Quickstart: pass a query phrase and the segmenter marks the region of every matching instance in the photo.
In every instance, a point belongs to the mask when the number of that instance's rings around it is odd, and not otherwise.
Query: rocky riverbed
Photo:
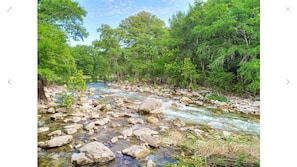
[[[185,138],[193,138],[200,136],[200,142],[206,142],[212,139],[210,134],[215,134],[219,136],[232,136],[237,137],[242,135],[238,132],[214,129],[207,126],[185,122],[181,119],[177,118],[167,120],[162,112],[162,101],[157,98],[146,98],[140,101],[116,96],[109,93],[103,93],[96,95],[96,88],[91,87],[76,101],[75,105],[68,107],[61,107],[57,102],[56,95],[66,91],[65,87],[52,86],[45,89],[46,95],[50,100],[46,103],[38,103],[38,162],[39,166],[133,166],[145,166],[150,167],[176,163],[175,156],[180,155],[179,147],[183,144]],[[130,92],[137,92],[145,94],[152,94],[177,100],[180,103],[173,103],[171,107],[176,108],[181,104],[193,106],[216,106],[219,112],[246,113],[259,115],[259,105],[254,105],[258,102],[232,97],[228,97],[229,102],[225,103],[214,101],[206,102],[201,92],[196,92],[179,89],[172,92],[173,90],[160,87],[155,87],[132,85],[128,83],[123,83],[119,84],[111,84],[112,87]],[[258,159],[258,143],[255,143],[256,147],[256,154],[250,155],[252,159]],[[253,134],[253,140],[259,141],[259,134]],[[100,100],[95,100],[95,96],[100,96]]]

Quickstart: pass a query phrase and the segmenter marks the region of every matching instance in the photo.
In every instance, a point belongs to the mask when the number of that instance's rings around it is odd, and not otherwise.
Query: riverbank
[[[176,88],[172,88],[168,85],[149,85],[145,83],[140,82],[136,84],[125,81],[126,82],[114,82],[110,84],[116,88],[132,92],[150,93],[155,94],[159,96],[175,99],[188,104],[192,104],[200,106],[204,106],[206,107],[212,105],[218,108],[218,112],[222,112],[241,113],[246,114],[260,116],[260,97],[254,97],[256,98],[250,96],[245,98],[242,97],[223,94],[212,91],[208,88],[200,87],[200,89],[196,91],[184,89]],[[225,97],[228,101],[224,102],[217,100],[208,99],[210,95],[215,95],[221,97]]]
[[[160,110],[161,102],[157,99],[138,102],[133,100],[117,96],[117,92],[112,93],[108,92],[97,95],[95,92],[97,88],[91,87],[76,101],[75,105],[68,107],[62,107],[56,103],[55,95],[60,94],[67,89],[64,87],[50,87],[45,89],[46,95],[49,99],[48,104],[38,104],[38,166],[77,166],[74,164],[79,164],[83,166],[96,166],[96,164],[106,164],[102,166],[155,166],[173,166],[179,163],[186,165],[193,163],[197,166],[218,165],[225,165],[257,166],[260,160],[260,153],[259,135],[255,134],[248,134],[215,129],[205,126],[185,122],[180,119],[169,120],[165,118]],[[121,89],[139,89],[139,93],[146,94],[153,89],[148,86],[144,86],[125,84],[113,84],[109,86],[116,87],[121,87]],[[188,105],[198,105],[196,101],[202,101],[204,106],[206,104],[203,99],[195,101],[194,99],[200,97],[197,93],[195,97],[188,96],[184,93],[180,96],[174,96],[171,98],[178,98],[183,103],[188,103]],[[161,92],[163,97],[171,95],[165,89],[160,87],[153,91]],[[97,155],[101,154],[100,150],[109,153],[98,157]],[[100,96],[100,100],[94,100],[95,96]],[[191,101],[184,97],[188,97]]]

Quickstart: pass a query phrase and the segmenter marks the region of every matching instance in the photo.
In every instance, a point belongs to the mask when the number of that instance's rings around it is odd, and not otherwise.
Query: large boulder
[[[136,158],[145,158],[150,152],[150,150],[144,146],[137,145],[133,145],[129,147],[124,149],[123,151],[122,149],[122,153],[128,155],[129,155]]]
[[[54,147],[59,147],[67,144],[71,142],[73,138],[72,135],[64,135],[66,136],[61,136],[55,137],[50,140],[47,141],[46,144],[47,142],[46,146],[51,148]]]
[[[138,112],[142,114],[155,114],[162,113],[162,102],[159,100],[151,98],[148,98],[146,99],[140,104],[138,108]]]
[[[73,162],[77,164],[78,165],[86,165],[96,163],[100,164],[104,164],[116,158],[113,152],[108,148],[101,143],[99,142],[94,141],[85,145],[79,149],[80,153],[74,153],[71,158],[71,162]]]

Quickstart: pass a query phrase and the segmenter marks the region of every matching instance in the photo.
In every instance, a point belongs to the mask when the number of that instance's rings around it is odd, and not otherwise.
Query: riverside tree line
[[[196,89],[200,86],[210,87],[217,90],[241,94],[248,92],[258,96],[260,89],[260,0],[211,0],[205,1],[199,0],[192,4],[187,12],[177,11],[169,20],[169,28],[165,25],[164,21],[152,14],[144,11],[126,18],[115,28],[103,24],[97,29],[99,36],[91,45],[78,45],[73,47],[69,46],[69,40],[82,40],[88,36],[86,29],[82,26],[83,18],[88,13],[78,3],[71,0],[38,0],[38,75],[50,83],[65,84],[75,76],[87,75],[97,79],[112,81],[117,80],[127,80],[135,82],[140,81],[158,84],[162,82],[185,88]]]

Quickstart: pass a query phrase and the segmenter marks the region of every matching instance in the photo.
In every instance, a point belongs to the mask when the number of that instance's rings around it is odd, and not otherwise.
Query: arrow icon
[[[287,84],[289,84],[289,80],[287,78]]]
[[[9,78],[8,83],[11,85],[10,81],[12,80],[10,79]]]

